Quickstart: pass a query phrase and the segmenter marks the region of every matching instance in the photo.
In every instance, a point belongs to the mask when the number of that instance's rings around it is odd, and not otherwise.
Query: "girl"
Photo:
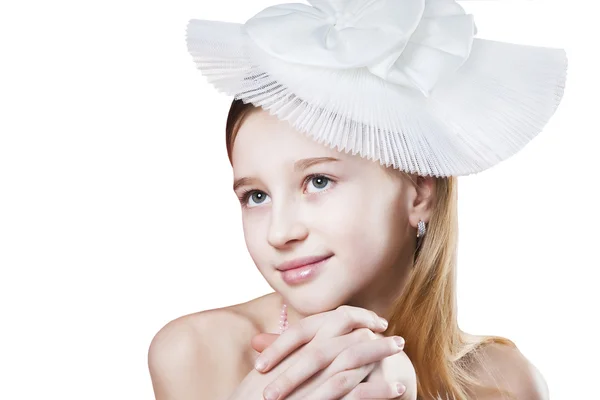
[[[562,51],[474,40],[474,21],[453,1],[312,1],[313,7],[296,4],[268,7],[243,25],[193,20],[188,26],[188,47],[198,66],[216,87],[234,95],[226,126],[227,150],[234,174],[233,188],[241,203],[245,241],[251,257],[274,292],[245,303],[184,316],[167,324],[155,337],[149,350],[149,366],[157,399],[350,399],[383,398],[410,399],[548,399],[544,378],[508,338],[470,335],[458,328],[456,304],[457,176],[482,171],[521,149],[542,128],[559,103],[564,85],[567,62]]]

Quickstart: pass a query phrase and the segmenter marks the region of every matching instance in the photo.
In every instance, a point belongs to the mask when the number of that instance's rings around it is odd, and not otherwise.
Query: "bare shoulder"
[[[229,395],[253,367],[253,363],[257,353],[250,347],[250,339],[260,331],[261,327],[250,311],[254,309],[252,304],[262,301],[258,298],[250,302],[227,307],[203,311],[183,316],[169,322],[157,332],[149,346],[148,355],[148,364],[156,399],[161,400],[182,400],[203,398],[218,399],[226,399]]]
[[[547,385],[543,377],[539,371],[521,352],[517,347],[497,343],[485,344],[479,351],[480,361],[475,366],[474,371],[476,376],[484,385],[493,387],[497,386],[512,393],[516,399],[540,400],[547,400],[549,396]],[[473,398],[484,400],[506,399],[498,394],[493,395],[482,391],[474,390],[472,394]]]

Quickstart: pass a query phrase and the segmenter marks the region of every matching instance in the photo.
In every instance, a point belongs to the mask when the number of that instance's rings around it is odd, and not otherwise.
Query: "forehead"
[[[314,139],[292,127],[290,123],[279,119],[260,108],[246,116],[238,131],[232,150],[232,162],[234,169],[248,169],[258,161],[263,165],[287,163],[291,165],[298,159],[312,157],[335,157],[345,162],[362,163],[366,161],[358,156],[353,156],[349,153],[345,153],[318,142]]]

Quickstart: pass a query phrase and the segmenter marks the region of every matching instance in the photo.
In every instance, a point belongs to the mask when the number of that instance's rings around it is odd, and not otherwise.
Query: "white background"
[[[185,45],[185,27],[189,18],[243,22],[274,1],[159,1],[6,1],[0,9],[0,399],[153,399],[147,364],[147,350],[153,336],[166,322],[185,314],[245,301],[271,291],[250,259],[243,241],[239,205],[232,190],[232,171],[226,156],[224,127],[231,98],[214,91],[196,69]],[[553,399],[600,398],[595,389],[598,371],[598,223],[598,117],[599,65],[597,53],[600,30],[596,14],[572,1],[544,1],[530,2],[461,2],[476,18],[478,37],[566,49],[571,63],[563,102],[543,133],[519,154],[483,173],[460,179],[459,324],[469,333],[502,335],[512,339],[546,377]]]

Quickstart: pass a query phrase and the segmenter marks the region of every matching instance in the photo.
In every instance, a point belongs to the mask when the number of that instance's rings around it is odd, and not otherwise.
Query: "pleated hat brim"
[[[529,46],[474,38],[469,57],[459,69],[437,85],[428,97],[375,76],[366,68],[338,69],[295,64],[271,56],[254,44],[242,24],[228,22],[192,19],[187,23],[186,36],[187,48],[199,70],[218,91],[261,107],[320,143],[347,152],[411,173],[441,177],[469,175],[489,168],[515,154],[540,133],[556,110],[563,96],[567,71],[567,58],[564,49]]]

